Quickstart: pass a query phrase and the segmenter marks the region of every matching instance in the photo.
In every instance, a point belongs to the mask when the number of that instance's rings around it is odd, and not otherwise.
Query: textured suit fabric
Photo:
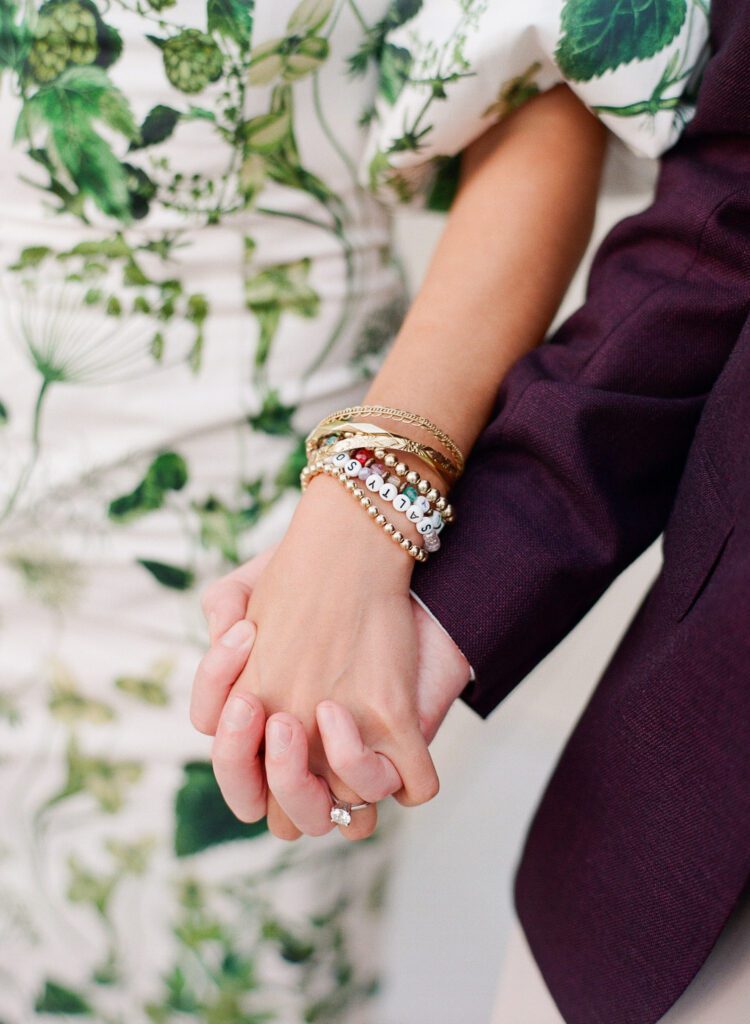
[[[477,674],[463,698],[485,716],[583,617],[617,574],[666,527],[664,569],[571,736],[535,817],[516,876],[516,905],[530,945],[567,1024],[654,1024],[672,1005],[708,955],[750,872],[750,326],[750,4],[716,0],[712,12],[713,51],[700,90],[696,117],[663,162],[654,204],[612,230],[593,265],[586,302],[544,347],[522,360],[509,375],[454,498],[461,515],[440,557],[418,569],[412,586],[466,653]]]

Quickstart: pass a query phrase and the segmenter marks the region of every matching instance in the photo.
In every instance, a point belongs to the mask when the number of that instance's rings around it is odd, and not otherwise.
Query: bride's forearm
[[[584,251],[591,233],[605,145],[605,129],[566,86],[559,86],[530,101],[509,118],[485,131],[463,154],[458,191],[424,281],[385,362],[369,390],[366,401],[410,409],[434,420],[467,452],[488,419],[500,383],[513,362],[543,339]]]

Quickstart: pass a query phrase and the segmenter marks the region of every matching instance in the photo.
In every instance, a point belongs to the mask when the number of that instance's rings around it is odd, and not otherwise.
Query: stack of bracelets
[[[343,409],[323,419],[306,439],[307,463],[300,476],[303,490],[314,476],[324,474],[337,478],[392,540],[417,561],[423,562],[441,547],[440,532],[454,520],[453,510],[439,490],[402,460],[404,456],[413,455],[453,484],[463,471],[464,461],[462,454],[450,437],[424,417],[402,410],[379,406],[359,406]],[[369,422],[360,422],[359,418],[373,416],[416,425],[433,436],[446,451],[440,451]],[[412,523],[423,540],[423,547],[409,540],[387,517],[374,500],[385,505],[390,505]]]

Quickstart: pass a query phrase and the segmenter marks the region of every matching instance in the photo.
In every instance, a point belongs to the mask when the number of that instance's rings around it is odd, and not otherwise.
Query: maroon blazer
[[[450,632],[477,671],[463,698],[484,716],[577,624],[612,581],[666,526],[663,570],[572,733],[532,823],[515,881],[516,907],[536,960],[567,1024],[654,1024],[680,995],[710,952],[750,873],[750,4],[738,0],[713,0],[712,55],[701,87],[696,117],[663,162],[655,201],[649,209],[617,226],[602,245],[592,269],[586,303],[547,344],[513,368],[454,495],[459,517],[438,559],[416,569],[413,588]]]

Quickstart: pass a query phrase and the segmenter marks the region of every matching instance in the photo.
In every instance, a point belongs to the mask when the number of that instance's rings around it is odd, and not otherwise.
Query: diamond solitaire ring
[[[351,804],[340,800],[332,795],[333,804],[330,811],[330,819],[332,823],[346,827],[350,826],[352,819],[352,812],[364,809],[371,805],[368,803]]]

